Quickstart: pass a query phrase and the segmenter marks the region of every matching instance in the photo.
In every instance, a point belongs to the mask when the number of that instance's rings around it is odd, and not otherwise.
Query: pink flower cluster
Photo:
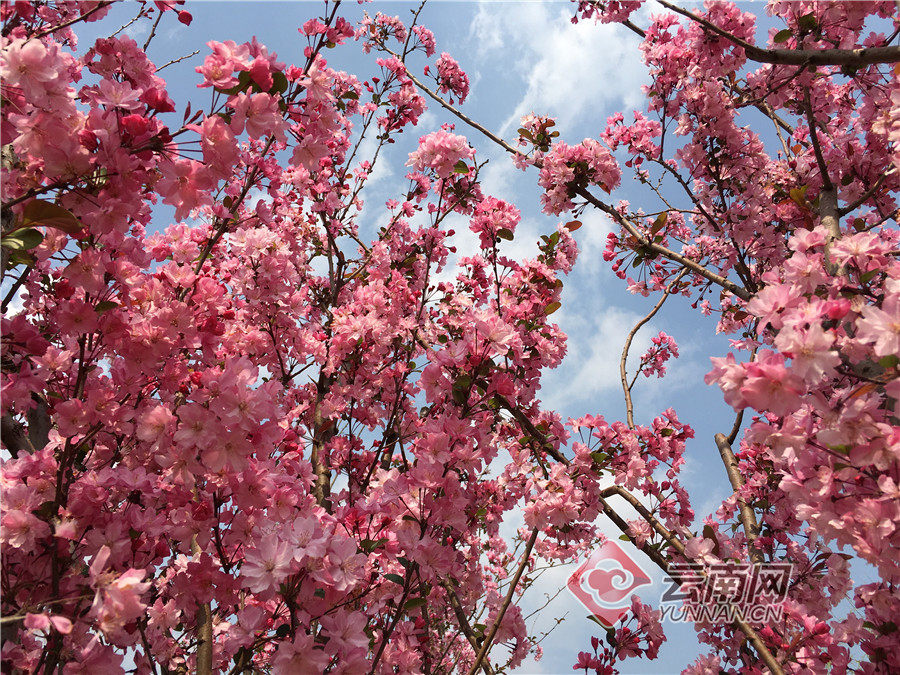
[[[459,103],[463,103],[467,97],[469,92],[469,78],[461,69],[456,60],[451,57],[448,53],[444,52],[440,56],[435,63],[436,72],[435,79],[441,92],[451,94],[450,103],[454,103],[452,96],[456,96]]]
[[[417,171],[432,170],[437,177],[445,180],[465,164],[465,160],[469,160],[474,157],[475,151],[464,137],[441,130],[424,136],[420,139],[418,148],[410,155],[406,165]]]
[[[664,364],[671,358],[675,358],[679,357],[677,344],[674,338],[661,331],[659,334],[651,339],[652,345],[644,355],[642,355],[638,369],[641,372],[648,378],[655,373],[658,378],[662,378],[666,372],[666,367]]]
[[[570,146],[563,142],[558,142],[542,159],[539,182],[544,191],[541,199],[544,211],[549,214],[557,215],[566,210],[573,208],[577,191],[595,185],[608,192],[617,187],[620,179],[620,171],[610,152],[594,139],[586,139],[576,146]]]

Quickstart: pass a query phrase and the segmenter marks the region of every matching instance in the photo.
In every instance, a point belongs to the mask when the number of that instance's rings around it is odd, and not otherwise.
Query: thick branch
[[[773,50],[760,48],[732,34],[709,21],[689,11],[664,0],[656,0],[659,4],[702,25],[706,29],[744,49],[747,58],[757,62],[776,65],[817,66],[844,66],[850,68],[858,68],[875,64],[900,62],[900,47],[894,46],[853,49],[794,50],[786,49]]]
[[[213,649],[213,631],[211,607],[211,603],[198,603],[196,616],[197,626],[197,640],[196,675],[212,675]],[[194,556],[201,552],[195,533],[191,543],[191,551]]]
[[[764,562],[762,552],[755,548],[754,543],[759,533],[759,526],[754,509],[741,497],[737,497],[741,522],[743,526],[748,543],[748,548],[752,562],[758,565]],[[715,441],[732,487],[736,495],[743,488],[744,482],[736,459],[731,446],[724,434],[718,433],[715,436]]]
[[[819,195],[819,211],[820,221],[827,231],[825,246],[825,260],[826,270],[831,276],[840,274],[839,266],[831,260],[831,250],[834,242],[840,238],[840,226],[837,193],[833,187],[829,189],[822,189]]]

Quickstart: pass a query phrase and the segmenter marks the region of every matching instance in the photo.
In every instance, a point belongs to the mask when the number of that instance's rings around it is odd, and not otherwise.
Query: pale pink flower
[[[874,343],[874,349],[877,356],[881,357],[900,354],[900,280],[892,279],[885,282],[885,297],[881,308],[870,306],[863,307],[862,318],[857,324],[858,330],[858,338],[864,342]]]
[[[257,548],[249,549],[246,553],[241,568],[241,576],[243,580],[243,585],[255,593],[264,593],[277,590],[280,583],[291,573],[293,558],[293,552],[289,550],[288,544],[274,535],[264,536]]]
[[[745,365],[746,377],[740,391],[741,395],[748,404],[759,411],[769,411],[779,416],[785,416],[797,410],[802,404],[802,397],[806,392],[806,387],[801,379],[787,369],[782,356],[768,350],[760,352],[758,360]]]
[[[91,586],[96,590],[90,613],[97,619],[99,629],[105,633],[115,632],[129,621],[142,615],[146,607],[139,596],[151,586],[150,582],[141,582],[145,575],[144,570],[130,569],[121,574],[110,572],[103,572],[111,552],[108,546],[103,546],[94,557],[89,569]]]
[[[272,675],[298,675],[304,673],[323,673],[330,662],[330,657],[315,645],[313,637],[300,632],[291,643],[283,642],[279,643],[278,649],[272,661]]]
[[[427,135],[420,138],[418,149],[409,155],[409,159],[406,164],[417,170],[433,169],[440,178],[446,179],[452,174],[457,163],[474,157],[475,151],[468,143],[464,137],[441,130]]]

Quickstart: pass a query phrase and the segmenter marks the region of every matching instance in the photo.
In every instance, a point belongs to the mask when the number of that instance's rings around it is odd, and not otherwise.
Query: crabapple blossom
[[[2,98],[3,452],[0,486],[4,668],[17,672],[109,673],[136,672],[501,672],[540,652],[518,600],[539,566],[572,561],[604,539],[599,524],[607,519],[663,570],[672,562],[790,563],[794,569],[780,624],[696,625],[709,651],[685,671],[888,673],[900,669],[896,619],[900,609],[900,424],[900,236],[896,224],[900,133],[896,4],[770,2],[771,30],[729,1],[643,14],[640,1],[576,2],[574,19],[620,24],[641,38],[636,53],[649,71],[644,110],[610,115],[594,139],[563,141],[553,118],[539,112],[524,117],[514,146],[491,135],[537,183],[544,213],[565,218],[514,260],[506,243],[521,237],[521,211],[482,186],[483,153],[450,123],[421,136],[383,209],[368,198],[372,174],[405,128],[419,125],[432,98],[452,111],[470,95],[470,77],[420,21],[377,14],[352,25],[335,3],[299,27],[297,63],[284,64],[260,42],[210,41],[194,76],[209,103],[194,109],[174,99],[146,49],[118,31],[79,47],[80,24],[105,18],[106,3],[33,1],[0,4]],[[659,331],[629,384],[627,346],[621,360],[626,419],[589,414],[568,420],[540,403],[542,376],[566,355],[566,337],[551,317],[564,301],[562,279],[576,264],[581,213],[596,207],[612,225],[603,258],[633,292],[719,316],[718,330],[733,338],[705,378],[737,412],[714,439],[698,439],[672,408],[634,418],[637,373],[662,375],[678,348],[675,337]],[[577,656],[574,670],[612,674],[622,658],[656,658],[664,638],[659,614],[633,596],[628,618]],[[730,496],[700,522],[679,475],[688,452],[713,441],[726,466]],[[376,54],[364,79],[334,69],[324,55],[354,38]],[[180,0],[135,4],[151,38],[165,22],[192,23]],[[467,251],[450,225],[463,220],[479,242]],[[623,170],[632,170],[643,195],[619,194]],[[159,202],[172,207],[175,223],[157,223]],[[413,73],[433,74],[434,91]],[[853,582],[859,565],[872,581]]]

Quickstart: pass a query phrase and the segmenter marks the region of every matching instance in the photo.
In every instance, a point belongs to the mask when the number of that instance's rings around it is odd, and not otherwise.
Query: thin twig
[[[701,265],[659,244],[654,243],[641,235],[637,228],[613,207],[605,203],[583,188],[574,187],[575,193],[611,217],[625,229],[637,241],[637,246],[647,249],[683,266],[745,301],[749,300],[752,296],[750,292],[724,277],[713,272]],[[521,152],[499,137],[445,101],[417,78],[407,68],[407,74],[417,87],[447,110],[468,125],[477,130],[511,154],[523,156]],[[384,52],[397,56],[394,52],[385,47]],[[539,167],[540,163],[534,162],[535,166]]]
[[[156,29],[161,21],[163,14],[160,10],[153,24],[149,35],[143,46],[142,51],[146,52],[150,44],[156,33]]]
[[[662,296],[652,310],[633,327],[626,338],[620,361],[620,376],[626,403],[626,413],[627,423],[630,429],[634,429],[633,406],[631,395],[631,387],[627,381],[626,362],[633,339],[640,328],[650,321],[657,313],[661,308],[673,290],[675,286],[683,277],[687,273],[687,269],[682,269],[673,281],[668,284]]]
[[[159,67],[156,70],[157,73],[169,66],[175,64],[199,54],[199,49],[176,59],[174,59]]]

